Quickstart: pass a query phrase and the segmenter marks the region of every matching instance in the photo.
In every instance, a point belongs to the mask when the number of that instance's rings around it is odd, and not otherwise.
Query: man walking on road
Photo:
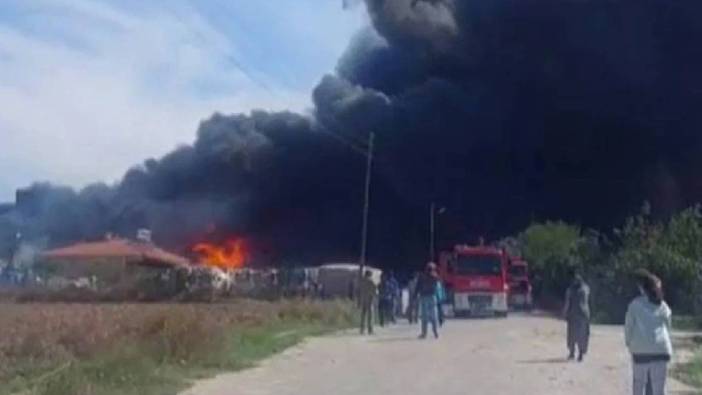
[[[420,339],[426,338],[427,334],[427,327],[430,322],[435,339],[439,337],[438,333],[437,312],[437,298],[438,276],[436,265],[431,261],[427,266],[425,272],[420,275],[418,280],[416,292],[419,300],[421,317],[421,332]]]
[[[360,332],[363,336],[367,328],[368,334],[373,334],[373,307],[375,303],[378,291],[376,286],[371,277],[373,273],[369,270],[364,273],[364,275],[359,285],[359,300],[361,308],[361,321]]]
[[[569,359],[574,359],[576,344],[578,349],[578,361],[581,362],[588,350],[590,331],[590,312],[589,303],[590,289],[579,274],[574,274],[572,282],[566,292],[563,314],[567,322],[567,344],[569,351]]]

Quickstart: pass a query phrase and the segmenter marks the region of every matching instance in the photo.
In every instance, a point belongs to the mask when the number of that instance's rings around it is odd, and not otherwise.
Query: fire
[[[242,239],[229,239],[220,245],[203,242],[195,245],[192,250],[199,255],[201,262],[207,265],[214,266],[223,269],[234,269],[243,267],[246,262],[247,253],[245,243]]]

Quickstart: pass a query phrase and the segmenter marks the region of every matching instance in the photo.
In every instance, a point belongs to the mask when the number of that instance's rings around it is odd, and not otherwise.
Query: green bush
[[[695,206],[684,210],[664,221],[654,220],[649,205],[645,203],[640,213],[627,219],[621,228],[612,229],[611,240],[602,234],[591,230],[583,231],[580,227],[559,221],[532,224],[517,236],[504,239],[501,244],[509,246],[511,252],[522,254],[531,264],[534,281],[535,293],[541,303],[553,308],[560,304],[572,270],[577,269],[584,275],[592,290],[592,306],[594,319],[602,322],[613,323],[622,321],[628,303],[637,293],[632,274],[636,269],[645,268],[658,275],[663,281],[667,300],[676,313],[689,314],[701,312],[699,295],[702,290],[700,279],[702,256],[702,208]]]

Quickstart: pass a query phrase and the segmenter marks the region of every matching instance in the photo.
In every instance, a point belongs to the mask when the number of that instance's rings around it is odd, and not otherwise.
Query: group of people
[[[418,316],[421,321],[421,329],[420,338],[425,340],[430,324],[435,338],[439,337],[438,327],[443,324],[444,318],[441,304],[445,299],[445,290],[439,278],[436,263],[429,262],[424,271],[416,274],[409,284],[409,305],[407,309],[407,316],[410,323],[416,323]],[[376,286],[372,279],[372,272],[366,270],[359,288],[359,300],[361,308],[361,325],[360,330],[361,334],[368,333],[373,335],[373,311],[377,299],[379,322],[382,327],[387,323],[395,323],[397,313],[401,305],[401,290],[399,284],[391,273],[382,275],[380,285]]]
[[[398,306],[400,302],[401,294],[401,290],[399,284],[392,273],[383,273],[381,279],[381,284],[377,287],[372,278],[372,273],[369,269],[364,274],[358,289],[358,298],[361,309],[361,325],[360,330],[362,335],[366,332],[373,334],[374,309],[377,306],[379,324],[383,326],[387,323],[394,323]]]
[[[663,298],[662,283],[660,279],[646,270],[639,270],[636,274],[636,280],[640,294],[629,305],[626,313],[624,330],[626,346],[632,356],[633,376],[633,395],[663,395],[665,391],[668,364],[672,357],[671,326],[671,311]],[[433,263],[429,263],[423,272],[417,274],[409,283],[410,298],[407,314],[410,323],[415,323],[418,315],[421,321],[420,339],[426,339],[430,325],[435,338],[439,337],[438,327],[443,323],[441,304],[445,297],[445,292],[437,272],[437,266]],[[563,314],[567,324],[567,334],[568,360],[583,361],[588,351],[590,334],[590,289],[580,274],[574,274],[571,283],[566,292]],[[392,273],[382,277],[379,287],[372,281],[372,272],[366,271],[360,286],[359,300],[361,307],[361,334],[373,332],[373,309],[377,300],[380,325],[394,321],[399,302],[400,288]]]
[[[671,338],[672,318],[670,309],[663,298],[662,282],[657,276],[645,270],[639,270],[636,274],[636,281],[640,295],[631,301],[626,312],[624,330],[626,346],[632,356],[633,378],[633,395],[649,394],[654,395],[661,395],[665,394],[668,365],[673,353]],[[590,311],[589,307],[590,289],[581,276],[575,273],[572,282],[566,292],[563,314],[567,322],[567,344],[569,352],[569,359],[575,359],[577,350],[577,360],[582,362],[588,350],[590,333]]]

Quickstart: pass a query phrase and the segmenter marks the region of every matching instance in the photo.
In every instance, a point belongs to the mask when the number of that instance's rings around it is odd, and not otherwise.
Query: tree
[[[524,257],[530,264],[535,277],[535,293],[544,298],[551,298],[560,299],[569,282],[570,273],[573,269],[581,267],[582,263],[578,255],[579,250],[584,246],[584,240],[579,227],[567,224],[561,221],[550,222],[533,224],[520,234],[518,238],[520,247]]]
[[[540,271],[547,275],[555,273],[565,267],[572,268],[575,264],[573,257],[581,241],[581,232],[579,227],[567,224],[561,221],[555,222],[548,222],[541,224],[533,224],[527,228],[524,232],[519,235],[519,240],[524,257],[529,261],[533,269]]]
[[[613,258],[614,266],[620,280],[625,281],[636,269],[645,268],[656,274],[663,280],[668,301],[677,309],[687,313],[698,310],[699,301],[697,295],[701,287],[699,283],[700,261],[702,257],[702,213],[699,206],[689,208],[675,215],[666,223],[653,222],[650,212],[645,204],[641,213],[628,219],[623,228],[614,230],[620,244]]]
[[[633,274],[637,269],[644,268],[659,276],[663,281],[667,300],[676,311],[682,313],[702,312],[702,245],[702,206],[698,205],[679,212],[666,221],[654,221],[649,203],[644,203],[639,213],[626,219],[622,226],[613,230],[613,237],[609,238],[595,231],[587,230],[559,221],[532,224],[515,238],[505,238],[499,244],[512,252],[516,250],[529,261],[534,275],[535,294],[540,293],[540,302],[555,305],[561,298],[569,282],[570,271],[577,269],[583,273],[591,287],[593,313],[598,321],[616,323],[623,319],[627,304],[637,294]]]

